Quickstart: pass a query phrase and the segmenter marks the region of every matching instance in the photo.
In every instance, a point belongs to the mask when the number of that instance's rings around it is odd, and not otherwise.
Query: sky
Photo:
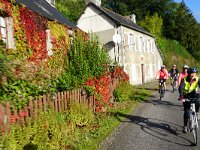
[[[184,0],[184,1],[187,6],[191,11],[194,17],[196,18],[197,22],[199,22],[200,24],[200,0]],[[174,1],[179,3],[180,2],[183,0],[174,0]]]

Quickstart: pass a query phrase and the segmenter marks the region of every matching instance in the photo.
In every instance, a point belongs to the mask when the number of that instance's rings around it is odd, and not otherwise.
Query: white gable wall
[[[115,60],[119,62],[119,64],[124,66],[124,71],[128,74],[130,79],[130,83],[134,85],[139,84],[150,81],[155,78],[155,75],[158,69],[163,62],[160,54],[155,44],[155,39],[150,36],[129,28],[123,26],[117,27],[111,20],[91,6],[86,8],[85,12],[83,13],[77,23],[77,26],[84,31],[89,33],[93,33],[97,35],[102,45],[104,45],[109,42],[112,42],[112,38],[114,34],[118,33],[122,38],[122,42],[118,45],[109,45],[108,52],[112,60]]]
[[[101,32],[105,30],[114,29],[114,25],[113,23],[108,21],[104,15],[95,9],[93,8],[95,7],[87,7],[84,13],[82,14],[77,23],[77,26],[84,31],[88,33],[92,32],[96,33],[97,32]]]
[[[113,36],[116,32],[116,30],[114,26],[115,24],[104,15],[97,10],[92,7],[87,7],[84,12],[79,19],[77,23],[77,26],[84,31],[88,33],[92,33],[96,35],[101,43],[103,45],[107,44],[107,43],[112,41],[112,38]],[[116,51],[117,47],[109,46],[108,48],[108,52],[111,59],[112,60],[114,61],[116,56]]]

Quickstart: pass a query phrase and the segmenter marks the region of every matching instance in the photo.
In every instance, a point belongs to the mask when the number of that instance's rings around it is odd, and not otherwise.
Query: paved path
[[[122,114],[117,114],[126,118],[121,124],[113,133],[113,134],[104,141],[100,146],[99,150],[200,150],[200,144],[197,146],[192,146],[192,134],[186,134],[182,133],[183,115],[183,108],[181,103],[177,100],[178,94],[177,92],[173,93],[170,91],[166,91],[165,98],[160,101],[158,99],[158,94],[150,98],[148,102],[143,102],[132,114],[128,115]]]

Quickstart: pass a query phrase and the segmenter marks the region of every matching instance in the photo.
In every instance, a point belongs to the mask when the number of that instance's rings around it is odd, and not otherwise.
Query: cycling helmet
[[[165,65],[163,65],[162,64],[161,69],[164,69],[165,67]]]
[[[189,68],[188,65],[184,65],[183,67],[184,69],[188,69]]]
[[[176,67],[175,63],[173,66],[174,67]]]
[[[187,72],[189,73],[187,74],[196,73],[198,72],[198,69],[193,67],[191,68],[189,68]]]

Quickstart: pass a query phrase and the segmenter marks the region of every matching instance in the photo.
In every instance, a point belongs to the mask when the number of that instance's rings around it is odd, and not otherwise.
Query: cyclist
[[[187,76],[187,71],[189,67],[186,65],[184,65],[182,69],[182,72],[179,74],[178,79],[178,87],[179,87],[182,79]],[[180,87],[179,89],[179,94],[180,92]]]
[[[179,74],[178,79],[178,87],[180,84],[182,79],[186,76],[187,76],[187,71],[189,67],[187,66],[189,65],[184,65],[182,69],[182,72]]]
[[[158,79],[160,81],[162,78],[164,82],[164,90],[166,90],[166,83],[165,83],[168,78],[168,72],[165,67],[165,65],[162,65],[160,70],[158,71],[156,75],[156,79]],[[159,85],[160,87],[160,84]]]
[[[177,87],[178,83],[177,85],[177,80],[179,73],[178,68],[177,70],[176,65],[173,65],[171,69],[169,71],[169,76],[171,80],[171,84],[172,86],[174,80],[175,82],[175,87]]]
[[[178,99],[182,100],[189,97],[192,98],[197,98],[196,102],[195,103],[195,107],[197,114],[198,120],[199,118],[199,113],[198,115],[200,103],[200,94],[198,93],[198,89],[200,86],[200,81],[196,74],[198,72],[197,68],[189,68],[187,73],[189,74],[181,80],[180,87],[180,98]],[[183,132],[186,133],[187,131],[187,123],[189,118],[190,112],[190,107],[191,103],[187,101],[181,101],[183,102],[184,112],[184,123]]]

